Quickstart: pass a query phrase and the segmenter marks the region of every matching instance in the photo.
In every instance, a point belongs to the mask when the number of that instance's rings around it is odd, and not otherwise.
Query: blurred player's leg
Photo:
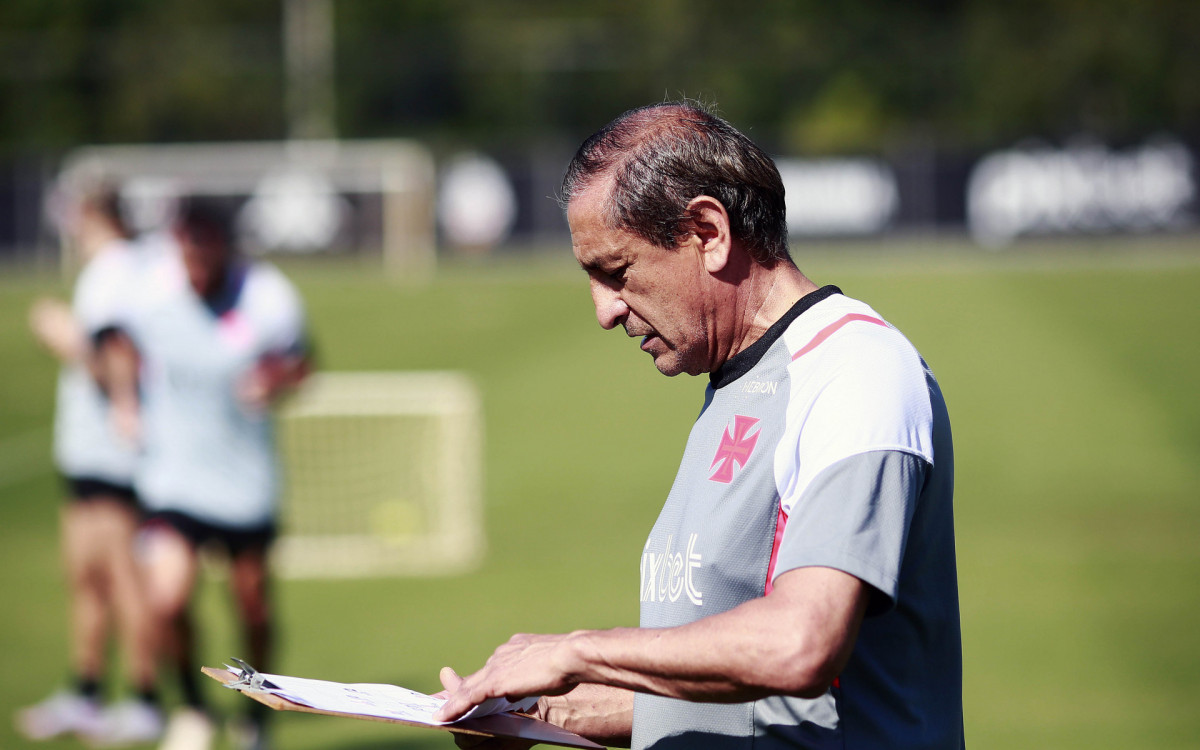
[[[67,579],[70,604],[70,660],[73,673],[73,684],[70,688],[58,691],[42,702],[19,711],[17,715],[17,727],[24,735],[32,739],[44,739],[74,732],[88,733],[94,730],[100,716],[100,679],[102,674],[107,623],[101,568],[101,542],[93,524],[95,509],[90,502],[74,499],[61,512],[61,537],[63,561]]]
[[[152,741],[162,734],[164,721],[157,703],[154,630],[142,572],[136,564],[133,551],[138,521],[136,509],[113,498],[93,501],[96,513],[92,526],[101,537],[104,585],[113,614],[116,618],[134,695],[104,709],[102,718],[88,738],[92,745],[109,746]]]
[[[133,509],[124,509],[111,517],[108,554],[110,595],[127,657],[130,680],[139,692],[153,691],[156,683],[155,656],[157,649],[146,582],[134,556],[135,538],[138,526],[138,519]]]
[[[269,599],[269,580],[266,545],[255,545],[249,548],[232,552],[230,558],[230,584],[236,601],[251,664],[261,671],[269,671],[273,653],[273,622]],[[252,701],[248,707],[251,713],[247,720],[233,730],[233,743],[241,750],[263,750],[267,745],[265,724],[270,711],[266,706]]]
[[[108,622],[104,569],[104,541],[102,532],[97,526],[97,521],[103,518],[104,510],[96,500],[72,502],[64,508],[61,515],[63,554],[71,606],[71,660],[80,690],[86,696],[98,699],[100,679],[103,671]]]
[[[268,596],[269,581],[266,550],[261,547],[238,552],[230,558],[230,583],[236,602],[252,664],[261,670],[267,670],[272,654],[272,620]]]
[[[177,530],[165,524],[154,523],[143,531],[144,567],[152,618],[157,633],[161,663],[169,664],[177,670],[185,706],[171,715],[160,750],[207,750],[213,743],[215,728],[206,710],[198,682],[192,654],[193,632],[189,605],[198,570],[198,558],[195,546]]]
[[[198,571],[198,556],[191,542],[176,530],[163,524],[154,524],[143,532],[142,546],[144,555],[142,562],[154,629],[158,636],[158,651],[162,662],[176,668],[191,660],[192,637],[189,606]],[[197,696],[185,695],[187,702],[203,707]]]

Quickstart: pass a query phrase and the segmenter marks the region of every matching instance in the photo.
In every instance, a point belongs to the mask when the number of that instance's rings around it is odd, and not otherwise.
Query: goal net
[[[276,423],[285,479],[280,538],[275,549],[275,568],[284,577],[299,578],[443,574],[469,569],[481,559],[484,547],[481,513],[481,410],[478,392],[467,376],[452,372],[382,372],[378,373],[317,373],[285,404]]]
[[[238,244],[250,253],[379,255],[386,271],[407,278],[428,278],[435,266],[435,170],[432,152],[420,142],[404,140],[303,141],[230,143],[112,145],[83,147],[69,154],[56,181],[52,211],[66,211],[81,192],[101,181],[116,185],[133,228],[140,233],[156,231],[167,225],[180,198],[203,196],[225,203],[234,216]],[[73,263],[68,247],[63,247],[65,266]]]

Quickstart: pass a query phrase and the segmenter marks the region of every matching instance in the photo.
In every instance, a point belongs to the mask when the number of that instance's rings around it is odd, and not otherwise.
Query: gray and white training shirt
[[[642,694],[635,696],[633,747],[657,749],[772,748],[962,748],[961,649],[952,513],[953,457],[948,417],[938,384],[912,345],[867,305],[842,295],[836,287],[825,287],[803,298],[762,337],[711,375],[703,409],[690,434],[677,477],[642,553],[640,583],[641,627],[674,627],[728,610],[770,591],[774,577],[798,567],[819,566],[846,571],[870,585],[873,597],[848,665],[829,692],[814,700],[778,696],[743,704],[696,703]]]

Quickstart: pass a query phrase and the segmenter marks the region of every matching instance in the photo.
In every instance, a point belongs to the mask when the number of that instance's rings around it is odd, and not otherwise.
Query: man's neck
[[[747,348],[765,334],[767,330],[803,297],[820,288],[789,261],[777,261],[769,267],[754,263],[744,286],[746,290],[745,303],[741,307],[739,336],[731,356]]]

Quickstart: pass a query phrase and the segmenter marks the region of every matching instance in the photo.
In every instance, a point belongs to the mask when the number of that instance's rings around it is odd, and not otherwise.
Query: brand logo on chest
[[[640,601],[644,603],[651,602],[677,602],[684,594],[690,602],[697,606],[703,606],[703,595],[696,585],[694,577],[702,562],[701,554],[696,551],[698,535],[694,533],[689,536],[686,550],[674,550],[674,536],[667,537],[664,551],[660,553],[653,552],[649,540],[643,551],[640,568],[641,586]]]
[[[710,467],[717,467],[716,471],[708,478],[712,481],[730,483],[734,477],[735,467],[745,467],[756,445],[760,432],[759,430],[750,435],[750,431],[760,420],[756,418],[735,414],[732,434],[727,424],[719,446]]]

